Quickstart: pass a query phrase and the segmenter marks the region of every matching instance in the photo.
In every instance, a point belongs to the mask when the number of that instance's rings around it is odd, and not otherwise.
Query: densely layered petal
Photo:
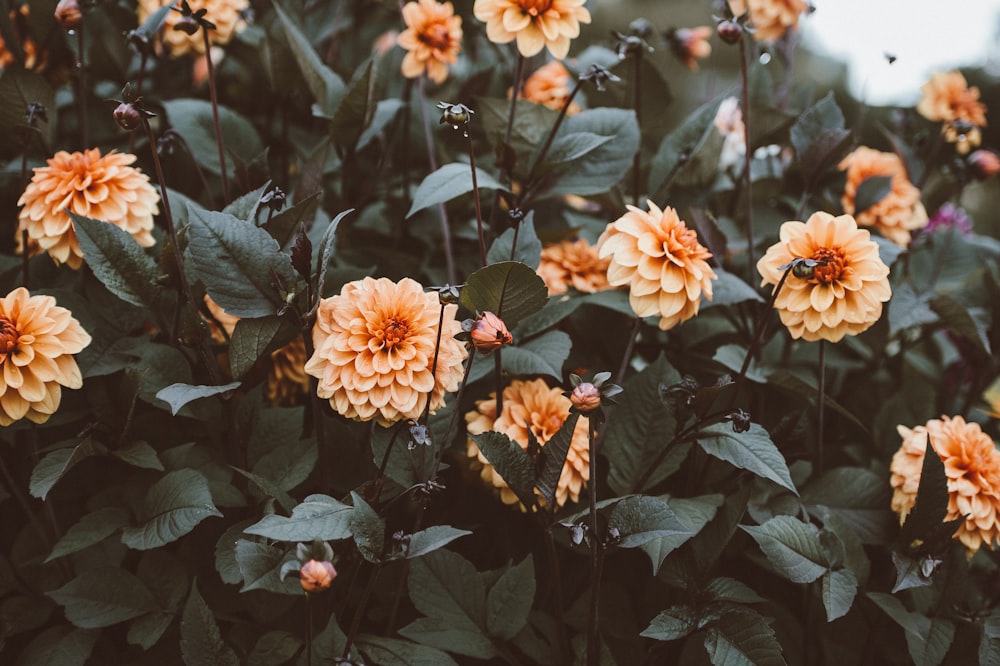
[[[402,63],[401,69],[404,76],[408,78],[416,78],[425,74],[436,83],[442,83],[448,76],[448,66],[456,63],[463,35],[460,16],[455,15],[452,2],[439,3],[434,0],[420,0],[416,2],[408,2],[401,10],[406,29],[397,37],[397,44],[407,51]]]
[[[495,43],[502,44],[516,40],[519,52],[526,57],[534,56],[545,47],[556,60],[562,60],[568,55],[570,40],[579,35],[581,23],[591,23],[590,12],[583,6],[587,0],[476,0],[473,9],[476,18],[486,23],[487,37]]]
[[[598,249],[583,239],[573,241],[565,241],[544,247],[541,253],[541,259],[537,272],[544,279],[549,295],[565,294],[571,287],[582,293],[595,293],[610,288],[607,277],[607,271],[611,259],[598,257]]]

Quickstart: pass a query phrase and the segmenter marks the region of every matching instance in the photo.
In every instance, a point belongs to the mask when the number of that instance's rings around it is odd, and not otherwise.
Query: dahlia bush
[[[121,664],[435,666],[878,665],[1000,664],[1000,362],[1000,224],[997,219],[1000,138],[993,123],[1000,83],[990,65],[927,71],[897,106],[869,106],[818,52],[809,22],[830,7],[801,0],[715,0],[710,3],[602,3],[595,0],[404,0],[398,3],[291,0],[13,0],[0,12],[0,329],[0,663],[25,666]],[[927,17],[908,7],[886,35]]]

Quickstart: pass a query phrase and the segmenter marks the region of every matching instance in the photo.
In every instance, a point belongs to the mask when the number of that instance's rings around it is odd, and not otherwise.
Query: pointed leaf
[[[559,429],[544,445],[542,451],[544,458],[543,466],[535,481],[535,485],[544,500],[547,507],[556,507],[555,496],[558,485],[572,441],[574,432],[580,417],[580,413],[572,410]]]
[[[533,559],[529,555],[518,564],[507,569],[488,591],[486,602],[486,623],[491,635],[504,640],[513,639],[527,624],[534,600],[536,586]]]
[[[461,293],[461,303],[472,312],[492,312],[502,319],[509,329],[513,328],[525,317],[541,309],[547,301],[547,289],[541,277],[527,265],[517,262],[501,262],[481,268],[470,275]]]
[[[356,545],[365,559],[371,562],[380,562],[385,554],[386,549],[385,540],[386,522],[355,492],[351,492],[354,506],[350,521],[350,529]]]
[[[786,663],[781,654],[781,647],[774,635],[774,631],[761,615],[752,611],[744,610],[737,613],[727,613],[719,620],[710,624],[705,641],[705,647],[713,666],[782,666]]]
[[[101,566],[82,571],[73,579],[58,589],[46,594],[63,607],[67,618],[74,625],[81,628],[97,628],[110,626],[140,616],[157,609],[157,602],[147,587],[132,572],[113,566]]]
[[[689,170],[696,175],[705,172],[710,167],[713,175],[718,169],[718,151],[711,150],[713,140],[722,137],[713,124],[722,98],[707,103],[686,117],[682,123],[665,137],[658,148],[650,166],[648,189],[649,193],[658,194],[670,185],[671,181],[681,176],[682,172]]]
[[[540,262],[542,245],[536,233],[533,221],[533,212],[529,212],[525,219],[518,224],[517,233],[517,247],[512,256],[515,228],[509,228],[496,238],[490,247],[487,256],[488,263],[494,263],[513,260],[537,268]]]
[[[697,442],[706,453],[727,462],[741,469],[745,469],[761,477],[768,479],[789,490],[793,493],[798,494],[784,458],[772,441],[766,430],[758,424],[752,424],[747,432],[736,434],[728,423],[710,425],[699,432]]]
[[[672,552],[698,534],[715,515],[725,499],[722,495],[714,494],[691,498],[669,498],[668,503],[676,518],[683,527],[683,532],[667,535],[650,541],[639,546],[650,558],[653,568],[653,576],[657,575],[666,557]]]
[[[822,579],[822,598],[828,621],[832,621],[846,615],[852,606],[854,598],[857,592],[858,582],[853,573],[847,569],[840,569],[826,572]]]
[[[464,194],[472,192],[473,188],[470,165],[456,162],[444,165],[425,177],[416,190],[411,207],[407,213],[406,218],[412,217],[415,213],[435,205],[444,203]],[[505,189],[494,177],[477,167],[476,172],[477,185],[480,190],[488,190]]]
[[[898,599],[888,594],[871,592],[866,595],[873,601],[900,626],[904,629],[909,654],[915,666],[937,666],[942,662],[953,642],[956,627],[951,621],[937,617],[931,618],[915,612],[909,612]]]
[[[213,106],[209,101],[195,98],[174,98],[160,101],[172,128],[182,136],[199,164],[213,174],[221,174],[221,165],[216,141]],[[249,162],[264,151],[264,145],[254,127],[244,116],[220,104],[216,104],[225,150],[244,162]],[[231,174],[235,171],[232,157],[226,159],[228,170]]]
[[[180,409],[192,401],[212,396],[224,394],[239,387],[242,383],[238,381],[218,386],[198,385],[193,385],[181,383],[175,383],[163,388],[157,392],[156,398],[164,401],[170,406],[171,414],[176,415]]]
[[[583,196],[607,192],[618,183],[629,169],[640,142],[640,130],[634,111],[627,109],[618,109],[605,107],[586,110],[580,113],[566,117],[553,144],[560,143],[558,154],[550,155],[550,164],[559,159],[560,165],[551,173],[547,174],[546,184],[542,191],[542,196],[551,197],[572,194]]]
[[[685,606],[673,606],[660,612],[639,635],[661,641],[671,641],[685,637],[697,629],[697,616],[693,610]]]
[[[97,510],[85,515],[76,523],[68,529],[55,545],[50,555],[46,558],[46,562],[83,550],[102,541],[123,528],[130,522],[128,512],[119,507],[109,506]]]
[[[36,636],[17,656],[16,666],[84,666],[89,659],[94,646],[101,635],[101,631],[75,628],[68,625],[62,624],[50,627]]]
[[[279,541],[310,542],[315,539],[326,540],[337,540],[351,537],[350,520],[353,508],[324,495],[315,494],[309,496],[300,504],[295,507],[290,518],[273,514],[265,516],[259,521],[243,531],[248,534],[257,535]]]
[[[482,453],[515,494],[525,507],[529,508],[537,502],[534,491],[535,468],[531,459],[523,448],[502,432],[488,431],[477,435],[469,435]]]
[[[58,449],[48,454],[40,460],[33,470],[29,485],[29,491],[32,496],[45,500],[52,487],[68,473],[76,464],[89,457],[102,453],[104,448],[97,444],[89,437],[82,438],[75,447]]]
[[[198,591],[196,583],[192,583],[191,590],[182,617],[180,627],[181,637],[180,646],[185,666],[238,666],[239,661],[235,653],[223,640],[213,612],[204,601]]]
[[[950,501],[949,497],[948,482],[943,462],[932,446],[929,445],[923,459],[916,500],[913,508],[907,516],[898,538],[899,543],[907,547],[950,536],[959,526],[954,524],[947,535],[942,532]]]
[[[242,318],[237,322],[229,343],[229,363],[233,378],[239,380],[244,378],[258,360],[283,346],[300,334],[299,327],[294,324],[289,317],[272,316],[256,318]]]
[[[340,223],[346,216],[354,211],[353,207],[340,213],[330,221],[319,244],[318,253],[317,287],[316,290],[317,298],[321,298],[324,293],[326,276],[328,271],[330,262],[334,254],[336,238],[336,233]]]
[[[440,548],[463,536],[472,534],[472,532],[455,528],[450,526],[436,525],[410,535],[408,546],[405,555],[406,559],[411,559],[423,556]]]
[[[282,568],[294,555],[276,546],[241,539],[236,542],[235,555],[244,584],[240,591],[264,590],[281,594],[300,595],[302,591],[298,582],[292,578],[282,579]]]
[[[223,516],[213,503],[207,480],[202,474],[192,469],[180,469],[166,474],[148,489],[138,514],[138,526],[124,528],[121,541],[127,546],[137,550],[146,550],[159,547],[176,540],[188,533],[206,518]]]
[[[829,569],[819,538],[818,530],[812,525],[801,521],[791,516],[780,515],[773,518],[759,526],[740,526],[756,541],[778,573],[795,583],[809,583],[820,577]]]
[[[608,519],[608,527],[617,529],[621,539],[617,544],[623,548],[638,547],[656,539],[688,533],[685,526],[677,519],[667,502],[659,498],[650,496],[631,496],[622,500],[615,505]]]
[[[854,467],[843,467],[830,470],[810,483],[802,492],[802,500],[812,513],[818,505],[827,507],[850,525],[865,544],[885,543],[896,520],[890,509],[891,492],[881,476],[866,468]]]
[[[857,188],[855,198],[853,215],[856,217],[878,203],[888,195],[892,188],[892,182],[893,176],[870,176],[861,181]]]
[[[288,44],[297,62],[304,79],[313,97],[325,116],[332,118],[346,92],[346,87],[342,79],[321,61],[319,56],[312,47],[308,39],[295,22],[291,19],[291,15],[281,2],[275,1],[273,5],[286,35]]]

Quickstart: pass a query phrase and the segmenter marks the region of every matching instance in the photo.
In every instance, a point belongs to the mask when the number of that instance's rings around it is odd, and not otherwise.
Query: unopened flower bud
[[[601,393],[599,388],[593,384],[588,382],[584,382],[576,386],[571,393],[570,399],[574,408],[581,413],[585,415],[599,408],[601,404]]]
[[[466,126],[470,123],[471,117],[475,112],[464,104],[452,104],[448,102],[439,102],[436,107],[442,110],[442,114],[439,123],[442,124],[450,124],[455,129]]]
[[[738,408],[726,415],[722,420],[731,422],[734,433],[741,433],[746,432],[750,429],[751,423],[751,415],[744,410]]]
[[[338,574],[331,562],[311,559],[302,565],[300,572],[300,583],[302,588],[307,592],[320,592],[329,588]]]
[[[470,332],[470,336],[476,349],[482,353],[487,354],[513,342],[513,337],[502,320],[492,312],[485,312],[474,322]]]
[[[193,35],[197,33],[200,27],[198,22],[194,17],[189,15],[190,16],[183,16],[177,20],[172,29],[181,31],[189,35]]]
[[[744,30],[742,26],[738,22],[731,20],[727,20],[719,23],[717,27],[717,33],[722,41],[729,44],[736,44],[741,40]]]
[[[78,0],[60,0],[57,5],[54,14],[55,20],[64,28],[68,30],[78,28],[82,22],[82,12]]]
[[[113,117],[118,125],[127,131],[133,131],[139,127],[141,123],[141,112],[133,104],[126,102],[122,102],[116,108],[113,113]]]
[[[968,163],[975,177],[981,180],[984,180],[1000,172],[1000,156],[995,152],[991,150],[980,149],[973,152],[968,159]]]

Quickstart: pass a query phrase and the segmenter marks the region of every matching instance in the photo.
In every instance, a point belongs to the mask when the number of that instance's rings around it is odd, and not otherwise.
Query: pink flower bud
[[[327,561],[321,561],[310,559],[300,568],[300,583],[302,588],[307,592],[320,592],[329,588],[337,575],[337,572],[332,564]]]
[[[584,382],[575,387],[572,392],[570,398],[573,405],[581,414],[586,414],[599,408],[601,403],[601,393],[599,388],[593,384],[588,382]]]
[[[512,344],[514,339],[501,318],[491,312],[484,312],[474,323],[470,333],[471,338],[476,349],[484,354],[489,353],[506,345]]]

